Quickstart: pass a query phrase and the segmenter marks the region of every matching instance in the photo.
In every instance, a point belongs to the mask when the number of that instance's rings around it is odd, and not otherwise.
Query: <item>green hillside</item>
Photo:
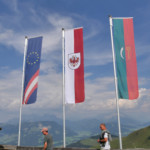
[[[99,146],[99,142],[98,144],[97,139],[99,139],[99,135],[95,136],[93,136],[90,138],[81,140],[75,143],[73,143],[69,145],[66,146],[68,147],[72,147],[87,148],[95,148],[95,146],[98,150]],[[112,134],[112,138],[115,139],[116,137],[117,136],[113,136]]]
[[[122,138],[123,148],[150,148],[150,126],[147,127],[133,132],[127,136]],[[95,136],[90,138],[82,140],[81,140],[75,143],[68,145],[68,147],[75,147],[90,148],[94,148],[92,147],[99,149],[99,144],[97,142],[98,136]],[[117,137],[113,137],[113,139],[111,143],[111,148],[114,149],[118,149],[119,147],[119,142]]]
[[[148,127],[138,130],[130,134],[126,137],[123,138],[123,147],[125,148],[129,148],[127,147],[132,148],[150,148],[150,126],[149,125]]]
[[[75,143],[73,143],[66,146],[68,147],[73,147],[86,148],[91,148],[96,146],[97,147],[98,146],[97,143],[98,136],[96,136],[86,139],[81,140]]]

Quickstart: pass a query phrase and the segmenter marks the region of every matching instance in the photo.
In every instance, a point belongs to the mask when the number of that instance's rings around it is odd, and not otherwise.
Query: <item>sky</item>
[[[30,117],[42,119],[52,115],[62,119],[62,28],[69,29],[80,27],[83,27],[84,44],[85,94],[85,101],[86,102],[74,105],[66,105],[66,120],[74,120],[94,118],[98,119],[103,117],[107,122],[111,116],[116,116],[116,106],[115,89],[113,65],[109,20],[108,16],[111,15],[114,17],[133,17],[136,54],[137,60],[139,91],[139,99],[131,101],[127,100],[119,100],[119,106],[121,115],[132,118],[141,122],[146,122],[150,121],[150,118],[148,114],[150,114],[150,59],[150,35],[149,31],[150,23],[150,0],[127,0],[123,1],[117,0],[37,0],[0,0],[0,103],[0,122],[6,122],[15,119],[19,119],[20,102],[21,98],[22,82],[22,73],[24,49],[25,36],[32,37],[43,36],[43,40],[40,69],[38,93],[36,103],[29,105],[23,105],[22,110],[23,119]]]

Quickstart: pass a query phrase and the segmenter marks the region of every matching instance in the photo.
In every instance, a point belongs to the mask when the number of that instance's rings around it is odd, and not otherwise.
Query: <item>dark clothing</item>
[[[111,140],[111,135],[109,131],[107,130],[103,130],[101,133],[99,140],[100,140],[100,144],[100,145],[102,149],[106,149],[109,150],[110,148],[110,142],[112,139]],[[101,140],[105,139],[106,137],[108,139],[107,142],[101,142]]]
[[[104,139],[104,135],[106,132],[106,130],[103,130],[101,133],[100,138],[99,136],[99,140],[103,140]],[[105,147],[105,143],[107,142],[100,142],[101,146],[104,147]]]
[[[48,134],[44,136],[44,145],[46,141],[47,143],[47,149],[45,150],[53,150],[53,140],[51,135],[49,134]]]

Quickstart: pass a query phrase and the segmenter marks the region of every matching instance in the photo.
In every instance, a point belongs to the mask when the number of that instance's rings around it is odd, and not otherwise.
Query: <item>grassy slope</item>
[[[95,147],[97,145],[98,147],[97,143],[98,145],[97,140],[97,139],[90,138],[88,139],[81,140],[75,143],[69,145],[66,147],[74,147],[87,148]]]
[[[150,148],[150,126],[147,127],[139,130],[138,130],[132,133],[125,137],[123,137],[122,142],[123,144],[123,148]],[[99,148],[99,144],[97,142],[98,137],[96,136],[94,137],[92,137],[87,139],[81,140],[75,143],[68,145],[68,147],[76,147],[89,148],[93,148],[93,147],[98,149]],[[119,143],[118,138],[115,137],[111,143],[111,148],[114,149],[118,149],[119,147]]]
[[[150,148],[150,126],[147,127],[139,130],[138,130],[130,134],[126,137],[124,137],[122,141],[123,145],[123,148]],[[116,140],[113,140],[111,144],[112,148],[118,148],[119,143],[118,139],[114,139]]]
[[[123,147],[126,148],[127,148],[127,146],[131,148],[138,148],[136,147],[141,148],[141,147],[144,148],[150,148],[150,126],[145,128],[144,128],[130,134],[126,137],[123,139]]]

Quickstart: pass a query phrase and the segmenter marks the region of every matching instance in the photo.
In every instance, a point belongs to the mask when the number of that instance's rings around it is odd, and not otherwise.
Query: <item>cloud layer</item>
[[[112,65],[112,59],[111,46],[109,35],[110,37],[109,28],[106,32],[106,23],[99,20],[99,18],[89,16],[85,14],[73,13],[54,11],[50,11],[39,6],[35,10],[33,3],[23,1],[22,4],[16,0],[13,0],[11,5],[7,1],[2,1],[3,5],[10,11],[3,14],[0,18],[2,21],[0,24],[0,44],[5,46],[7,51],[13,46],[14,51],[23,55],[24,47],[24,36],[33,37],[43,35],[43,40],[42,57],[40,71],[38,94],[37,102],[31,105],[23,106],[23,113],[28,115],[34,112],[34,114],[43,114],[41,113],[53,114],[62,118],[62,41],[61,34],[62,27],[66,29],[84,26],[84,38],[85,74],[85,90],[86,98],[84,103],[73,105],[66,105],[66,114],[68,118],[79,118],[77,119],[92,117],[96,117],[102,114],[107,114],[110,112],[116,113],[115,87],[112,73],[106,77],[104,70],[99,70],[104,74],[102,77],[94,75],[98,72],[92,68],[95,67],[106,67],[108,72]],[[139,76],[139,81],[140,97],[136,100],[132,101],[124,100],[119,100],[121,113],[127,114],[131,113],[134,118],[137,114],[140,116],[150,113],[149,109],[150,105],[149,101],[150,97],[150,88],[149,84],[150,78],[149,79],[150,71],[149,73],[150,54],[148,50],[150,47],[149,43],[143,44],[145,40],[136,39],[137,46],[136,46]],[[2,66],[0,74],[0,91],[1,103],[0,107],[1,113],[0,117],[5,121],[11,118],[19,117],[19,111],[21,95],[22,75],[22,66],[16,69],[10,69],[11,63],[10,66]]]

